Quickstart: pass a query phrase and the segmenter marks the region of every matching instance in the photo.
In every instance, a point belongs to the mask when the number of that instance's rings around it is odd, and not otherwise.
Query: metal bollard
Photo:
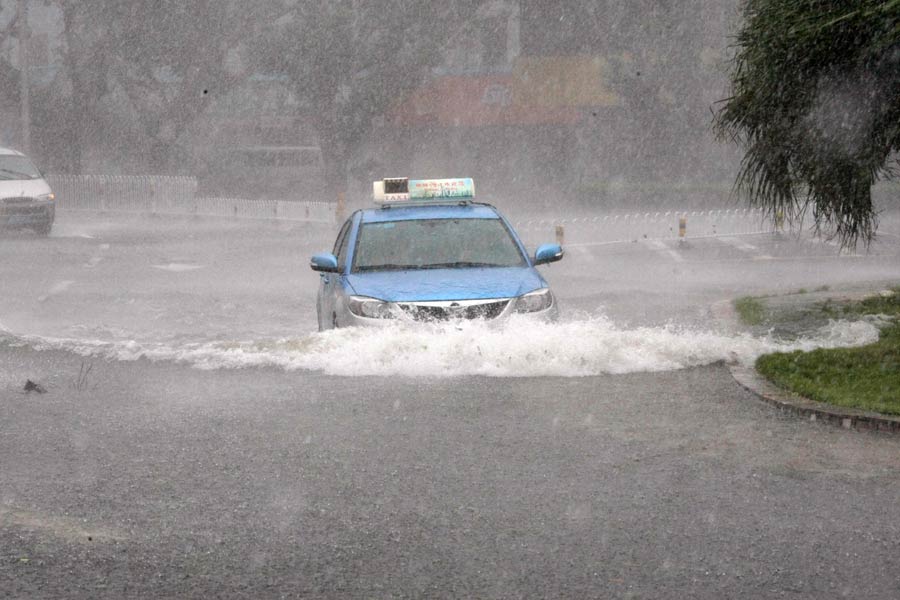
[[[337,199],[335,214],[335,221],[340,225],[344,218],[344,214],[346,209],[346,204],[345,193],[342,191],[338,192]]]
[[[564,245],[564,226],[558,223],[555,227],[555,235],[557,244]]]

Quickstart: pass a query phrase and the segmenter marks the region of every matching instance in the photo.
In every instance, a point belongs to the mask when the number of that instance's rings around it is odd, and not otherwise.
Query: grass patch
[[[900,288],[895,288],[893,296],[878,296],[847,305],[826,307],[841,317],[877,314],[889,315],[898,320],[882,329],[879,341],[865,347],[838,349],[820,349],[809,352],[776,353],[760,357],[756,364],[757,370],[777,385],[818,401],[844,407],[856,408],[900,416]]]
[[[740,318],[745,324],[753,326],[762,324],[766,316],[766,310],[764,305],[760,299],[754,297],[746,296],[734,300],[734,306]]]
[[[880,295],[867,298],[858,303],[850,305],[852,310],[856,311],[860,314],[883,314],[896,317],[900,317],[900,286],[891,290],[892,294],[884,296]]]

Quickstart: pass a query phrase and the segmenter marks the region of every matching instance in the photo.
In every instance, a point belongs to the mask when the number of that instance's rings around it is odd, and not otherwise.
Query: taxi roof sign
[[[386,178],[382,180],[373,182],[373,194],[374,200],[378,203],[383,203],[409,200],[409,179],[405,178]]]
[[[407,178],[386,178],[380,181],[373,182],[373,195],[376,203],[431,202],[464,201],[475,198],[475,190],[473,178],[434,179],[424,180],[411,180]]]

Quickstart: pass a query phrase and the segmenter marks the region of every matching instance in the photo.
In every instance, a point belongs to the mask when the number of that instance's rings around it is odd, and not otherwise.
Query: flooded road
[[[558,324],[531,323],[525,318],[501,328],[481,321],[412,327],[397,325],[377,332],[356,330],[316,333],[315,298],[319,277],[306,266],[311,253],[330,249],[334,232],[328,226],[286,222],[166,217],[100,217],[92,213],[67,213],[48,239],[20,233],[0,238],[4,259],[0,273],[5,288],[0,301],[0,331],[40,348],[59,348],[111,359],[154,358],[208,368],[275,366],[344,375],[437,376],[482,375],[515,376],[555,375],[572,376],[667,370],[737,359],[748,363],[764,352],[864,344],[873,340],[877,330],[865,323],[835,322],[803,340],[787,342],[726,331],[710,318],[709,305],[750,293],[778,293],[895,281],[900,275],[900,239],[887,234],[866,251],[849,252],[816,238],[786,234],[730,235],[692,239],[644,239],[612,244],[594,240],[586,229],[568,245],[568,256],[560,263],[540,268],[558,296],[563,316]],[[527,230],[529,246],[553,239],[544,232]]]
[[[718,360],[745,359],[785,344],[844,345],[864,343],[873,333],[864,323],[840,323],[798,342],[751,336],[713,321],[709,305],[739,295],[900,278],[900,240],[888,240],[857,256],[808,238],[764,236],[717,239],[572,246],[564,261],[543,271],[561,299],[564,317],[560,324],[499,332],[477,324],[427,331],[313,333],[316,276],[306,267],[309,253],[329,248],[331,232],[263,222],[106,219],[65,215],[50,239],[21,234],[1,237],[0,384],[0,590],[13,597],[234,596],[728,597],[893,598],[900,592],[896,566],[900,497],[900,440],[882,434],[849,432],[780,415],[738,386]],[[22,393],[26,377],[45,385],[47,394]]]

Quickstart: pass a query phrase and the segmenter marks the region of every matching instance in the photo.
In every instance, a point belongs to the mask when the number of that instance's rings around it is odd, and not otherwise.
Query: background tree
[[[258,51],[260,67],[287,76],[304,112],[312,118],[323,154],[328,186],[338,196],[345,192],[348,165],[355,146],[371,131],[373,118],[384,114],[390,104],[416,88],[442,56],[442,51],[449,41],[464,31],[467,18],[474,13],[474,2],[458,0],[436,3],[411,2],[406,0],[333,0],[329,2],[299,2],[290,7],[274,27],[266,33]]]
[[[784,210],[786,215],[799,215],[811,208],[816,227],[832,229],[844,244],[854,245],[860,237],[869,242],[878,226],[870,188],[879,178],[890,175],[891,157],[900,147],[900,0],[881,1],[859,0],[745,0],[745,22],[737,37],[737,50],[731,80],[733,94],[718,111],[716,126],[720,137],[737,139],[746,150],[736,187],[749,195],[751,201],[772,211]]]
[[[109,1],[81,2],[77,0],[58,0],[64,27],[63,33],[65,52],[62,58],[62,68],[60,76],[67,93],[52,95],[46,102],[37,106],[34,120],[45,134],[37,137],[50,141],[50,146],[63,149],[65,155],[56,159],[59,168],[70,172],[83,173],[83,152],[96,144],[96,138],[107,128],[99,126],[104,122],[101,102],[108,91],[110,62],[113,58],[108,54],[110,29],[104,18],[111,7]],[[43,154],[53,153],[48,147]]]
[[[241,66],[240,54],[257,27],[265,8],[258,8],[258,3],[215,0],[158,0],[148,3],[115,1],[115,13],[105,17],[112,30],[110,54],[115,57],[114,72],[116,83],[128,99],[140,136],[146,140],[146,163],[152,172],[170,172],[188,166],[192,151],[179,146],[180,135],[217,100],[239,85],[249,75]]]
[[[0,116],[5,117],[5,122],[0,122],[0,146],[4,143],[12,144],[19,129],[19,121],[10,117],[18,114],[20,107],[20,80],[19,69],[11,63],[12,52],[0,52]],[[17,41],[17,17],[15,4],[0,2],[0,50],[11,48],[13,39]]]
[[[256,30],[277,4],[211,0],[162,0],[146,3],[123,0],[48,0],[61,11],[63,47],[54,95],[35,99],[34,119],[45,157],[61,171],[83,172],[82,153],[115,147],[119,167],[132,162],[153,173],[172,173],[191,168],[192,150],[182,147],[182,135],[216,98],[221,98],[247,77],[247,73],[234,65]]]

